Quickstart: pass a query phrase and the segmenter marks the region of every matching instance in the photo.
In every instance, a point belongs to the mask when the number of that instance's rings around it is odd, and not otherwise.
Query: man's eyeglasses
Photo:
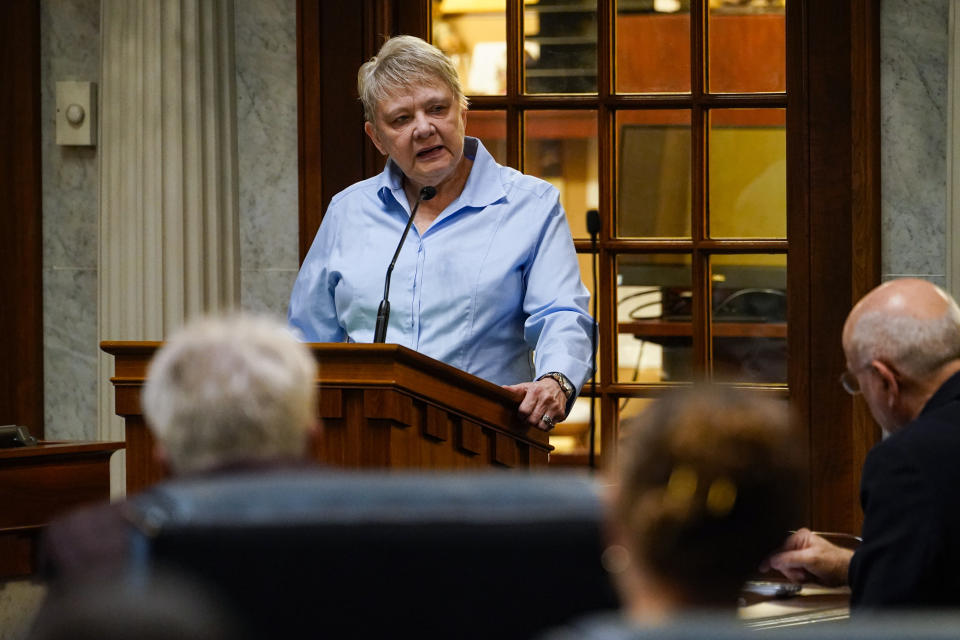
[[[847,393],[851,395],[856,395],[861,393],[861,387],[855,373],[859,372],[871,367],[871,363],[859,368],[852,372],[848,369],[841,374],[839,381]]]

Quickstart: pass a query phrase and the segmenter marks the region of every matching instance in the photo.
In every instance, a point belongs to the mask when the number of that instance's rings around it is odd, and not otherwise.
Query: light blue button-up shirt
[[[390,284],[390,316],[385,342],[401,344],[497,384],[525,383],[546,372],[562,371],[579,389],[589,376],[592,320],[587,310],[590,296],[583,285],[570,232],[557,190],[546,182],[497,164],[478,139],[467,137],[464,152],[474,162],[462,193],[442,212],[421,236],[413,225],[399,255]],[[356,183],[333,198],[297,278],[290,301],[288,319],[303,340],[311,342],[372,342],[386,271],[410,214],[401,171],[390,159],[381,175]]]

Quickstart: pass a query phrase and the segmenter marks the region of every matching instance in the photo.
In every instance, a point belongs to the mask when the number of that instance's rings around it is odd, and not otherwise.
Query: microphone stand
[[[384,343],[386,334],[390,311],[390,306],[388,298],[391,275],[400,252],[421,202],[432,199],[436,194],[436,189],[431,186],[425,186],[420,191],[417,199],[407,222],[396,250],[386,272],[383,298],[378,308],[373,343]]]
[[[598,313],[598,288],[597,265],[597,238],[601,225],[599,213],[596,209],[587,210],[587,228],[591,241],[591,258],[593,285],[593,325],[591,335],[591,393],[590,404],[588,464],[591,469],[596,469],[595,457],[596,453],[595,413],[596,391],[596,356],[598,325],[597,321]]]

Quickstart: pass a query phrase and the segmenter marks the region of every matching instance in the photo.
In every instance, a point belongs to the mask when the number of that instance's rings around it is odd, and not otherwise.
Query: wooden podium
[[[550,449],[547,432],[522,424],[517,417],[518,400],[507,390],[404,347],[390,344],[322,344],[309,345],[319,363],[318,384],[319,396],[318,413],[323,428],[315,452],[316,459],[331,466],[358,467],[441,469],[479,468],[492,466],[522,468],[547,465]],[[115,358],[115,411],[126,421],[127,489],[130,494],[162,478],[161,470],[151,461],[152,439],[145,425],[140,407],[140,393],[151,357],[162,342],[103,342],[100,347]]]

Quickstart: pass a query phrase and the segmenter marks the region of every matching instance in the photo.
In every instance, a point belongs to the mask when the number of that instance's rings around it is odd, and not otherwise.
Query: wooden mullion
[[[808,92],[808,62],[805,2],[789,2],[786,8],[786,93],[787,97],[786,134],[787,173],[786,177],[788,254],[787,267],[788,387],[794,412],[806,443],[811,442],[811,348],[811,316],[810,210],[808,192],[810,185],[810,157],[808,140],[809,112],[806,103]],[[813,484],[808,470],[802,508],[803,522],[812,522]]]
[[[615,111],[609,107],[613,83],[613,57],[615,12],[613,8],[615,0],[598,0],[597,15],[597,61],[598,67],[596,108],[598,121],[598,162],[600,231],[598,237],[598,297],[598,349],[601,366],[597,372],[599,395],[600,435],[598,443],[604,467],[616,460],[616,446],[619,439],[618,402],[607,390],[616,381],[617,353],[617,320],[616,253],[609,248],[614,235],[616,193],[614,185],[617,168],[614,150],[616,134]]]
[[[321,45],[320,6],[318,0],[298,0],[296,7],[297,14],[298,100],[298,249],[299,263],[303,261],[310,247],[322,216],[322,183],[325,178],[321,171],[322,147],[320,138],[322,103],[322,76],[320,62]]]
[[[518,106],[528,109],[596,109],[599,101],[596,95],[564,95],[532,94],[530,95],[486,96],[477,96],[471,97],[471,102],[485,106],[502,104]]]
[[[694,102],[701,102],[706,94],[705,88],[707,81],[706,72],[707,64],[706,60],[707,46],[707,36],[705,0],[692,0],[690,9],[691,13],[690,19],[691,27],[691,66],[691,95]]]
[[[736,94],[706,94],[700,97],[699,102],[705,106],[713,108],[724,107],[755,108],[785,108],[787,104],[787,97],[785,93],[740,93]]]
[[[615,45],[615,27],[616,13],[614,9],[615,0],[598,0],[597,5],[597,84],[598,96],[601,103],[605,102],[615,90],[614,83],[614,58],[613,53]]]
[[[786,253],[790,249],[789,241],[781,239],[735,240],[715,240],[711,239],[700,241],[695,244],[692,240],[657,239],[653,240],[637,239],[620,239],[610,238],[605,241],[605,248],[622,253],[690,253],[695,248],[717,254],[774,253]],[[583,252],[590,249],[589,241],[584,239],[578,239],[574,241],[576,250]]]
[[[709,373],[712,359],[711,326],[712,293],[710,283],[709,253],[699,250],[694,250],[692,258],[692,317],[691,321],[692,329],[694,372],[695,379],[710,377]]]
[[[505,37],[507,53],[507,84],[506,88],[507,120],[507,161],[508,165],[522,171],[523,165],[523,134],[522,111],[519,105],[519,99],[522,94],[523,66],[523,31],[522,0],[506,0],[506,30]]]
[[[692,343],[694,372],[700,371],[704,377],[709,377],[712,347],[710,337],[711,307],[711,294],[709,278],[709,254],[705,253],[702,244],[707,237],[708,221],[708,189],[706,120],[709,115],[704,103],[706,35],[704,0],[694,0],[691,4],[691,173],[692,182],[691,199],[691,234],[693,245],[691,264],[692,272]]]
[[[700,249],[714,253],[782,253],[788,251],[789,243],[787,239],[716,239],[708,238],[697,243]]]

